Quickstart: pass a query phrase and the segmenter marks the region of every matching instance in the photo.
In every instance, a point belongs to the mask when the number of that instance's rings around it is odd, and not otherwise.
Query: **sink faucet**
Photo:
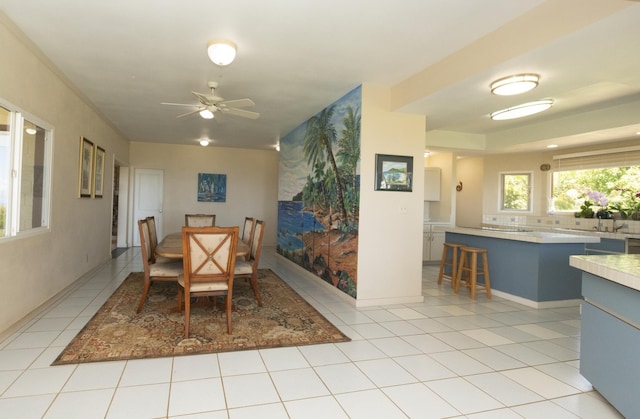
[[[602,231],[602,220],[600,216],[598,216],[598,222],[597,226],[594,226],[594,229],[599,232]]]
[[[624,228],[628,228],[628,224],[624,223],[618,226],[616,226],[616,220],[614,217],[613,222],[613,232],[617,232],[621,229]]]

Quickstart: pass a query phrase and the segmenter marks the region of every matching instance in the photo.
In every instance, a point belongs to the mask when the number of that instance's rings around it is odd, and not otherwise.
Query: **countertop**
[[[454,233],[502,239],[536,243],[596,243],[600,242],[600,237],[588,235],[571,234],[563,232],[537,231],[528,230],[525,228],[512,228],[514,229],[502,228],[491,229],[483,228],[447,227],[443,231]]]
[[[622,255],[576,255],[570,256],[570,266],[628,287],[640,291],[640,255],[628,254]]]

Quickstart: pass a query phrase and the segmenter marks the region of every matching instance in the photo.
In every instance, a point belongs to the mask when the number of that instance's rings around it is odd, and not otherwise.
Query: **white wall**
[[[163,222],[162,229],[165,233],[178,232],[184,224],[184,213],[216,213],[216,224],[222,226],[243,225],[245,215],[266,221],[263,242],[265,246],[276,244],[277,219],[278,169],[278,153],[274,150],[263,150],[232,148],[204,147],[197,145],[184,145],[132,142],[130,156],[132,169],[159,169],[164,171],[164,183]],[[227,174],[227,194],[226,203],[197,202],[197,179],[198,173]]]
[[[357,306],[422,301],[422,274],[423,200],[423,164],[425,117],[390,112],[390,89],[365,84],[362,89],[361,162],[361,177],[359,230]],[[374,191],[375,154],[413,156],[415,177],[412,192]]]
[[[53,142],[52,193],[50,230],[17,238],[2,238],[0,242],[0,335],[11,330],[15,324],[46,301],[85,274],[110,258],[112,175],[114,154],[121,162],[129,162],[128,141],[94,111],[92,107],[79,96],[54,67],[20,31],[0,12],[0,50],[3,56],[0,68],[0,97],[26,113],[54,127]],[[102,199],[77,198],[80,136],[85,136],[106,150],[104,195]]]

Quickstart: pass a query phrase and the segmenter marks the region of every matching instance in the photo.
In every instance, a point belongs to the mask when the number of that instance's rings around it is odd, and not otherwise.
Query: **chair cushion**
[[[225,281],[217,281],[213,282],[191,282],[190,292],[194,293],[195,292],[215,291],[219,291],[228,290],[228,283]],[[180,274],[178,277],[178,282],[184,289],[184,275]]]
[[[165,257],[161,256],[156,256],[156,263],[162,263],[179,262],[181,265],[182,263],[182,259],[170,258]]]
[[[234,270],[234,275],[249,275],[253,273],[253,266],[251,263],[244,261],[236,260],[236,262]]]
[[[176,277],[183,273],[183,265],[182,261],[174,261],[176,260],[164,263],[157,262],[149,265],[150,275],[152,277]]]

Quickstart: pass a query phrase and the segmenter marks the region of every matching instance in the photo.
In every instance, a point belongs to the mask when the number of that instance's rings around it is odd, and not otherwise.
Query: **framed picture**
[[[376,159],[375,190],[399,191],[412,192],[413,165],[413,157],[409,156],[398,156],[392,155],[376,154]]]
[[[80,142],[79,169],[79,178],[78,193],[79,197],[92,197],[92,189],[94,154],[94,144],[86,138],[81,137]]]
[[[94,197],[99,198],[103,198],[104,180],[105,156],[106,154],[104,149],[96,145],[95,148],[94,180]]]
[[[217,174],[199,173],[198,175],[197,202],[226,202],[226,174]]]

